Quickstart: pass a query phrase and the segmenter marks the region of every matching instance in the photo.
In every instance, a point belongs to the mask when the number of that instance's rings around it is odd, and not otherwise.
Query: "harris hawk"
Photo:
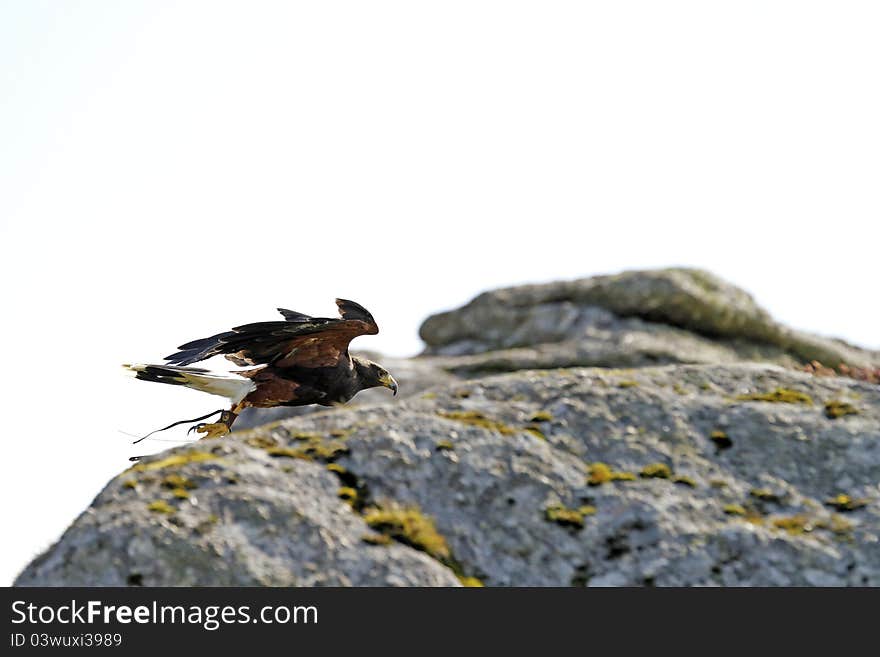
[[[398,384],[388,371],[375,362],[349,354],[349,344],[356,336],[377,334],[379,329],[371,314],[361,305],[345,299],[336,299],[340,318],[313,317],[278,307],[284,320],[246,324],[213,336],[192,341],[180,346],[179,351],[166,357],[163,365],[123,365],[139,379],[182,386],[231,399],[232,408],[211,413],[222,413],[218,422],[198,425],[192,428],[207,439],[226,435],[240,412],[247,407],[263,408],[317,404],[327,406],[348,402],[358,392],[368,388],[385,386],[397,394]],[[222,354],[231,362],[249,369],[220,374],[188,365]]]

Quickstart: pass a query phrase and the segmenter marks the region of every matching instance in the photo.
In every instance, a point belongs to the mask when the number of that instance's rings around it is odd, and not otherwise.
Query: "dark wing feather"
[[[315,318],[295,311],[282,308],[276,308],[282,315],[286,321],[293,322],[300,322],[309,321]]]
[[[287,321],[259,322],[236,327],[229,331],[182,345],[177,353],[168,356],[164,359],[177,365],[187,365],[221,354],[239,365],[273,364],[278,367],[318,367],[335,365],[346,355],[350,340],[360,335],[378,333],[378,327],[369,312],[357,303],[339,299],[337,303],[342,319],[316,318],[288,311],[294,319]]]
[[[374,330],[372,334],[378,333],[378,328],[375,321],[370,313],[361,305],[349,300],[343,299],[335,299],[341,318],[348,320],[361,320],[373,326]]]

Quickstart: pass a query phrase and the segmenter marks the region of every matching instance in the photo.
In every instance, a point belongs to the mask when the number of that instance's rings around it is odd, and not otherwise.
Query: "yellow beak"
[[[379,379],[381,384],[386,387],[392,390],[394,396],[396,396],[398,389],[398,385],[396,381],[390,374],[386,374]]]

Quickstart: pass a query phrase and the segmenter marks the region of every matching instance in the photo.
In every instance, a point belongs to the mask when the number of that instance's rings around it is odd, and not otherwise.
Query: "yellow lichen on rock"
[[[433,520],[414,506],[400,508],[371,508],[364,512],[364,519],[371,528],[390,537],[414,548],[425,552],[431,556],[443,561],[450,559],[451,554],[445,539],[437,530]]]
[[[147,505],[147,509],[152,512],[156,513],[167,514],[172,514],[176,512],[176,509],[165,501],[163,500],[155,500]]]
[[[848,415],[854,415],[859,414],[859,410],[851,404],[837,400],[830,400],[825,403],[825,415],[830,419],[836,419]]]
[[[180,466],[191,463],[195,463],[213,460],[217,460],[218,457],[212,453],[199,451],[191,451],[171,456],[154,462],[146,463],[140,463],[132,467],[131,470],[140,472],[147,471],[154,471],[166,468]]]
[[[565,526],[575,527],[579,529],[584,527],[584,520],[585,516],[594,515],[597,509],[594,506],[584,505],[577,508],[568,508],[562,505],[558,504],[549,506],[545,510],[545,518],[550,521]]]
[[[337,493],[339,497],[349,503],[349,505],[354,506],[358,503],[358,493],[356,489],[348,486],[344,486],[339,488]]]
[[[867,500],[854,498],[846,494],[839,494],[826,500],[825,504],[833,507],[840,511],[851,511],[867,506]]]
[[[295,447],[272,446],[265,450],[267,454],[276,458],[282,457],[309,460],[331,461],[348,452],[350,448],[340,439],[325,440],[320,434],[310,433],[297,433],[292,437],[301,444]]]
[[[660,463],[653,463],[643,467],[640,473],[640,477],[645,478],[658,478],[669,479],[672,475],[672,471],[666,464]]]
[[[767,488],[752,488],[749,493],[751,497],[767,502],[777,502],[779,498],[774,492]]]
[[[731,447],[733,443],[729,436],[725,431],[718,429],[711,431],[709,438],[720,448],[725,449]]]
[[[786,531],[790,534],[795,535],[812,532],[816,525],[813,520],[803,514],[794,514],[796,515],[778,517],[773,519],[771,524],[774,528]]]
[[[795,390],[780,387],[766,393],[760,393],[744,394],[738,395],[735,399],[739,401],[761,401],[775,403],[783,403],[813,405],[813,400],[811,396],[805,393]]]
[[[167,475],[162,479],[161,486],[172,489],[184,489],[189,490],[196,489],[197,485],[190,479],[177,473]]]
[[[597,462],[589,465],[589,475],[587,479],[588,485],[596,486],[615,481],[632,481],[636,479],[635,473],[623,471],[616,471],[606,464],[601,462]]]
[[[366,534],[361,537],[361,540],[366,543],[372,545],[382,545],[384,546],[389,545],[394,541],[391,537],[385,534],[379,533],[374,533],[372,534]]]
[[[451,420],[463,423],[470,426],[478,427],[492,431],[495,431],[503,435],[512,435],[517,433],[517,429],[504,423],[488,418],[480,412],[476,411],[446,411],[444,412],[438,412],[438,416]]]
[[[478,588],[484,587],[483,582],[479,578],[468,576],[458,576],[458,578],[461,583],[463,587]]]

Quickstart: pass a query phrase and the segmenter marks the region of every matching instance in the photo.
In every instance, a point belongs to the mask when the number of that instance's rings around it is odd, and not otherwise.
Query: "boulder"
[[[444,361],[448,370],[463,373],[577,366],[639,366],[666,363],[682,363],[763,361],[792,366],[818,361],[833,368],[843,363],[862,367],[880,364],[880,353],[859,348],[838,340],[811,335],[780,325],[744,291],[707,272],[693,269],[660,269],[501,289],[483,293],[462,308],[428,317],[419,331],[427,346],[424,354],[470,358]]]
[[[116,477],[52,547],[21,572],[16,585],[459,585],[834,585],[880,585],[880,387],[844,377],[821,377],[765,364],[734,363],[613,369],[581,368],[516,372],[440,385],[400,402],[318,412],[152,455]]]

